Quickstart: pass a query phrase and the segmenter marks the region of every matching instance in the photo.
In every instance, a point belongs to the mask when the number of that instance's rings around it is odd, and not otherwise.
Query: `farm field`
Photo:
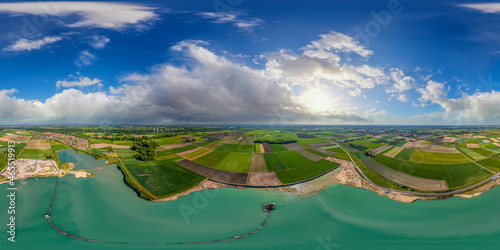
[[[268,172],[266,165],[265,159],[263,154],[261,153],[256,153],[252,154],[252,159],[250,171],[253,172]]]
[[[252,145],[240,145],[228,144],[224,144],[219,147],[215,149],[218,151],[224,151],[233,152],[248,153],[252,153],[253,147]]]
[[[482,166],[486,168],[491,171],[496,172],[500,172],[500,161],[490,158],[485,158],[485,159],[478,161],[475,162]]]
[[[194,162],[205,166],[214,167],[220,162],[228,155],[230,154],[230,152],[224,151],[218,151],[216,150],[209,153],[194,160]]]
[[[291,169],[306,165],[312,163],[312,161],[298,153],[294,151],[288,151],[284,152],[280,152],[276,153],[286,166]]]
[[[298,182],[307,179],[315,177],[324,173],[329,170],[333,169],[339,165],[338,163],[334,163],[323,159],[301,167],[293,169],[281,171],[276,172],[277,175],[281,182],[285,184]]]
[[[278,171],[287,169],[287,167],[281,159],[275,154],[277,153],[264,153],[263,156],[264,154],[265,163],[268,170],[270,172]]]
[[[212,152],[212,150],[207,148],[202,148],[204,149],[198,150],[198,151],[183,155],[183,157],[189,159],[189,160],[193,160],[204,155],[210,153],[208,152]]]
[[[24,149],[20,155],[19,154],[18,158],[31,159],[38,159],[42,160],[44,154],[49,154],[51,153],[51,149]]]
[[[409,161],[418,163],[435,164],[450,164],[463,163],[470,162],[470,160],[466,158],[466,157],[459,153],[441,153],[422,151],[414,151],[409,160]]]
[[[378,155],[372,158],[383,165],[404,173],[422,178],[440,180],[445,180],[450,189],[459,187],[479,181],[491,175],[491,173],[481,168],[477,165],[471,162],[455,164],[427,164],[410,162],[384,156]]]
[[[66,145],[59,142],[51,142],[51,149],[55,150],[56,151],[68,149],[71,149],[71,147]]]
[[[277,152],[287,151],[289,150],[282,145],[280,144],[270,144],[270,147],[274,150],[272,151]]]
[[[261,152],[260,147],[261,144],[259,143],[254,143],[253,146],[253,153],[262,153],[264,152]]]
[[[136,160],[121,160],[133,177],[146,189],[154,195],[160,198],[167,197],[179,193],[197,185],[207,177],[205,177],[182,167],[172,160],[164,160],[156,162],[144,162]]]
[[[159,156],[167,155],[171,154],[175,154],[183,152],[194,149],[198,148],[199,147],[194,145],[190,145],[188,146],[182,147],[166,150],[156,151],[158,157]]]
[[[250,171],[250,168],[252,160],[252,154],[250,153],[237,153],[234,152],[230,153],[225,157],[216,165],[213,167],[215,168],[232,172],[247,173]]]

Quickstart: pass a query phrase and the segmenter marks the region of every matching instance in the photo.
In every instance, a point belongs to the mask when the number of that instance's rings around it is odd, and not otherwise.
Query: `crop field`
[[[306,150],[296,150],[298,151],[294,151],[307,158],[315,162],[325,158],[319,155]]]
[[[307,179],[315,177],[324,173],[338,166],[338,163],[331,162],[323,159],[301,167],[289,170],[280,171],[276,173],[281,182],[285,184],[298,182]]]
[[[490,151],[486,149],[482,148],[471,148],[473,149],[468,149],[470,150],[485,157],[490,157],[495,154]]]
[[[356,152],[354,153],[353,153],[358,159],[362,160],[368,157],[362,152]]]
[[[349,160],[349,157],[341,147],[336,147],[338,148],[331,148],[327,150],[330,151],[331,151],[336,153],[331,156],[342,159]]]
[[[383,154],[384,155],[389,157],[393,157],[392,158],[399,154],[403,149],[404,148],[399,147],[395,146],[397,147],[394,147]]]
[[[396,145],[396,146],[401,147],[408,142],[405,140],[401,140],[403,141],[399,141]]]
[[[449,188],[455,188],[481,180],[490,175],[488,172],[472,162],[456,164],[427,164],[410,162],[384,156],[378,155],[371,159],[373,159],[382,164],[395,170],[411,175],[427,179],[446,180]]]
[[[373,139],[360,139],[362,140],[358,140],[350,141],[349,143],[357,145],[365,144],[375,142],[373,141],[377,141]]]
[[[189,160],[193,160],[200,157],[205,155],[214,150],[212,150],[207,148],[203,148],[203,149],[187,154],[183,155],[183,157],[189,159]]]
[[[422,151],[414,151],[412,155],[411,156],[409,161],[418,163],[433,164],[450,164],[463,163],[470,162],[470,160],[466,158],[466,157],[459,153],[441,153]]]
[[[214,167],[220,162],[228,155],[230,154],[230,152],[224,151],[218,151],[216,150],[194,160],[194,162],[205,166]]]
[[[218,151],[236,152],[245,153],[252,153],[253,147],[252,145],[241,145],[227,144],[223,144],[223,145],[215,149]]]
[[[24,149],[22,153],[20,154],[18,158],[31,159],[43,159],[43,155],[45,154],[49,154],[51,153],[51,149]]]
[[[285,151],[287,152],[282,152],[276,153],[286,166],[291,169],[306,165],[311,163],[313,162],[295,151]]]
[[[487,150],[496,154],[500,153],[500,147],[495,147],[497,148],[484,148]]]
[[[362,145],[358,145],[354,144],[353,145],[357,150],[362,151],[370,149],[369,148]]]
[[[245,137],[241,140],[240,145],[252,145],[254,141],[254,137],[252,136],[247,136]]]
[[[411,149],[407,149],[405,148],[401,151],[395,156],[393,157],[395,158],[408,161],[411,157],[414,152],[415,151]]]
[[[235,172],[244,173],[248,173],[250,170],[252,159],[252,154],[250,153],[239,153],[231,152],[225,157],[216,165],[213,167],[215,168],[228,171]]]
[[[300,145],[296,143],[290,143],[288,144],[283,144],[284,147],[288,150],[297,150],[304,149],[305,147]]]
[[[157,156],[161,156],[166,155],[179,153],[194,149],[195,149],[198,147],[194,145],[188,145],[190,146],[181,147],[168,150],[165,150],[157,151]]]
[[[252,155],[252,160],[250,170],[252,172],[268,172],[267,169],[264,156],[262,153],[255,153],[253,154]]]
[[[270,144],[270,147],[274,150],[272,151],[277,152],[287,151],[289,150],[282,145],[280,144]]]
[[[175,144],[186,140],[180,138],[176,136],[171,136],[173,137],[170,137],[156,138],[152,140],[156,142],[160,145],[162,145]]]
[[[376,155],[383,152],[387,150],[387,151],[391,150],[394,146],[390,145],[385,145],[380,147],[379,147],[375,149],[370,150],[369,152],[374,155]]]
[[[383,146],[388,144],[384,143],[367,143],[369,144],[364,144],[363,146],[368,148],[372,150]]]
[[[310,148],[305,148],[303,149],[307,151],[315,154],[322,157],[327,157],[331,154],[327,154],[320,152],[316,151]]]
[[[118,149],[114,149],[118,156],[123,159],[124,158],[130,158],[134,157],[135,153],[132,150],[128,149],[116,148]]]
[[[475,162],[482,166],[494,172],[500,172],[500,161],[499,161],[495,159],[489,158],[485,158],[485,159],[478,161]]]
[[[262,146],[263,150],[264,148],[264,153],[270,153],[274,152],[274,151],[270,145],[271,144],[266,143],[262,143],[263,148]]]
[[[52,149],[57,151],[67,149],[71,149],[71,147],[66,145],[59,142],[51,142],[51,149]]]
[[[269,172],[279,171],[281,170],[285,170],[288,168],[287,167],[280,158],[275,154],[277,153],[263,153],[264,157],[266,166]],[[289,151],[292,152],[294,151]]]
[[[264,152],[261,152],[260,147],[260,143],[254,143],[253,146],[253,153],[262,153]]]
[[[378,174],[386,179],[398,184],[418,190],[433,191],[438,191],[447,190],[448,188],[444,180],[439,180],[427,179],[410,175],[393,169],[386,166],[370,158],[368,158],[362,161],[366,166]]]
[[[319,143],[323,143],[330,142],[330,141],[325,139],[319,138],[298,138],[297,140],[297,144],[301,145],[308,148],[309,144]]]
[[[194,172],[212,179],[228,183],[237,184],[247,184],[248,174],[246,173],[237,173],[211,168],[185,159],[177,162],[177,163],[182,166]]]
[[[459,148],[458,150],[470,158],[475,161],[486,159],[487,157],[472,150],[473,149],[463,148]]]
[[[145,188],[154,195],[161,198],[170,196],[187,190],[197,185],[206,178],[183,167],[171,160],[166,160],[155,162],[144,162],[133,160],[123,160],[123,162],[133,177]]]
[[[300,138],[316,138],[315,136],[310,134],[304,133],[296,133],[297,137]]]

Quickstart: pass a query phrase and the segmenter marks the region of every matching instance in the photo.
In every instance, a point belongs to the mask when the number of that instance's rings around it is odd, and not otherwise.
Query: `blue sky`
[[[432,124],[437,125],[490,124],[497,125],[500,120],[500,25],[500,3],[461,1],[252,1],[238,0],[181,1],[102,2],[0,2],[0,124],[40,123],[149,123],[154,124],[201,123],[260,123],[341,124]]]

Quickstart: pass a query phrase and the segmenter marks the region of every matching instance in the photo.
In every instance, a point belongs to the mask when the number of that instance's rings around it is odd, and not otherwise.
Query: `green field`
[[[132,158],[136,155],[135,154],[132,150],[129,149],[118,148],[114,149],[118,156],[123,159],[124,158]]]
[[[366,158],[368,157],[363,153],[365,152],[356,152],[353,154],[357,156],[355,157],[357,157],[361,160],[365,159]]]
[[[205,166],[214,167],[220,162],[228,155],[230,154],[230,152],[224,151],[219,151],[215,150],[217,151],[213,151],[201,157],[194,160],[194,162],[198,163]]]
[[[372,150],[373,149],[375,149],[382,146],[387,145],[386,143],[371,143],[367,144],[364,144],[363,146],[368,148]]]
[[[446,180],[447,184],[450,189],[460,187],[467,184],[471,184],[485,178],[491,174],[477,165],[471,162],[456,164],[427,164],[410,162],[388,157],[381,155],[376,155],[373,159],[386,166],[401,172],[411,175],[424,178],[440,180]]]
[[[272,151],[277,152],[288,151],[283,145],[279,144],[270,144],[270,147],[274,150]]]
[[[24,149],[21,154],[21,155],[18,156],[18,158],[31,159],[38,159],[42,160],[44,154],[49,154],[51,153],[51,149]]]
[[[309,148],[305,148],[305,150],[320,156],[324,157],[328,157],[330,155],[322,153],[311,149]]]
[[[293,169],[276,172],[278,177],[283,184],[294,183],[320,175],[333,168],[339,165],[338,163],[334,163],[323,159],[301,167]]]
[[[331,156],[342,159],[349,160],[349,157],[341,147],[336,147],[338,148],[331,148],[326,150],[330,151],[337,152]]]
[[[223,145],[215,149],[218,151],[236,152],[245,153],[252,153],[253,147],[252,145],[243,145],[227,144],[223,144]]]
[[[363,139],[365,140],[360,140],[350,141],[348,142],[355,145],[368,144],[366,143],[371,143],[377,141],[374,139]]]
[[[404,149],[399,153],[395,156],[393,157],[395,158],[403,160],[407,160],[408,161],[411,157],[414,152],[414,150],[410,149],[406,149],[406,148]]]
[[[294,151],[287,151],[285,152],[280,152],[276,153],[286,166],[291,169],[295,168],[309,164],[314,162]]]
[[[271,172],[278,171],[287,169],[286,165],[283,162],[276,154],[277,153],[263,153],[265,161],[268,171]]]
[[[210,151],[210,149],[204,148],[202,149],[201,149],[197,151],[187,154],[184,155],[185,158],[190,159],[197,157],[200,155],[201,155],[209,151]]]
[[[157,156],[169,155],[170,154],[175,154],[183,152],[190,150],[195,149],[198,147],[194,145],[190,145],[188,146],[177,148],[166,150],[157,151]]]
[[[51,145],[51,149],[58,151],[61,150],[67,149],[71,149],[71,147],[61,143],[57,142],[52,142]]]
[[[411,156],[409,160],[409,161],[418,163],[433,164],[453,164],[471,162],[468,158],[463,155],[459,153],[441,153],[422,151],[415,150]]]
[[[458,148],[458,150],[470,158],[475,161],[482,160],[486,158],[488,158],[487,157],[472,150],[467,148]]]
[[[254,143],[253,146],[253,152],[256,153],[261,153],[260,146],[260,144],[258,143]]]
[[[482,166],[494,172],[499,172],[500,170],[500,161],[490,158],[488,158],[475,162]]]
[[[135,179],[146,189],[154,195],[160,198],[167,197],[187,190],[197,185],[206,178],[205,177],[184,168],[176,163],[172,160],[164,160],[156,162],[144,162],[136,160],[122,160],[128,170]]]
[[[325,139],[319,138],[298,138],[296,139],[298,144],[303,146],[308,148],[309,144],[319,143],[330,142],[330,141]]]
[[[471,148],[470,150],[485,157],[490,157],[495,154],[488,150],[483,148]]]
[[[228,171],[244,173],[248,173],[250,170],[251,163],[252,159],[252,154],[248,153],[239,153],[231,152],[214,167],[215,168]]]

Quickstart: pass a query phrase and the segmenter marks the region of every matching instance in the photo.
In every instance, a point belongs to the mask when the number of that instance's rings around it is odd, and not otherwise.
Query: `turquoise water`
[[[303,199],[293,194],[269,192],[249,189],[243,190],[228,188],[193,193],[176,201],[151,203],[138,198],[134,192],[123,183],[123,177],[116,166],[105,166],[103,161],[94,161],[91,156],[75,154],[71,149],[58,153],[62,161],[76,161],[75,169],[90,169],[101,164],[105,169],[97,172],[94,178],[76,178],[69,176],[60,179],[60,184],[52,214],[53,221],[62,229],[75,235],[95,239],[118,241],[157,242],[198,241],[226,238],[247,233],[259,226],[267,214],[262,211],[261,203],[273,201],[277,203],[277,208],[264,228],[252,237],[230,242],[201,245],[148,246],[142,245],[124,245],[84,242],[65,237],[54,230],[43,217],[49,207],[56,178],[30,179],[18,184],[17,201],[17,243],[7,242],[6,226],[0,238],[1,249],[258,249],[469,249],[498,249],[500,234],[500,188],[498,188],[472,199],[451,198],[446,200],[426,202],[422,200],[412,204],[399,203],[366,190],[339,185],[332,186],[318,195]],[[8,222],[6,191],[7,185],[0,185],[0,223],[5,226]],[[181,211],[192,211],[188,215]]]

